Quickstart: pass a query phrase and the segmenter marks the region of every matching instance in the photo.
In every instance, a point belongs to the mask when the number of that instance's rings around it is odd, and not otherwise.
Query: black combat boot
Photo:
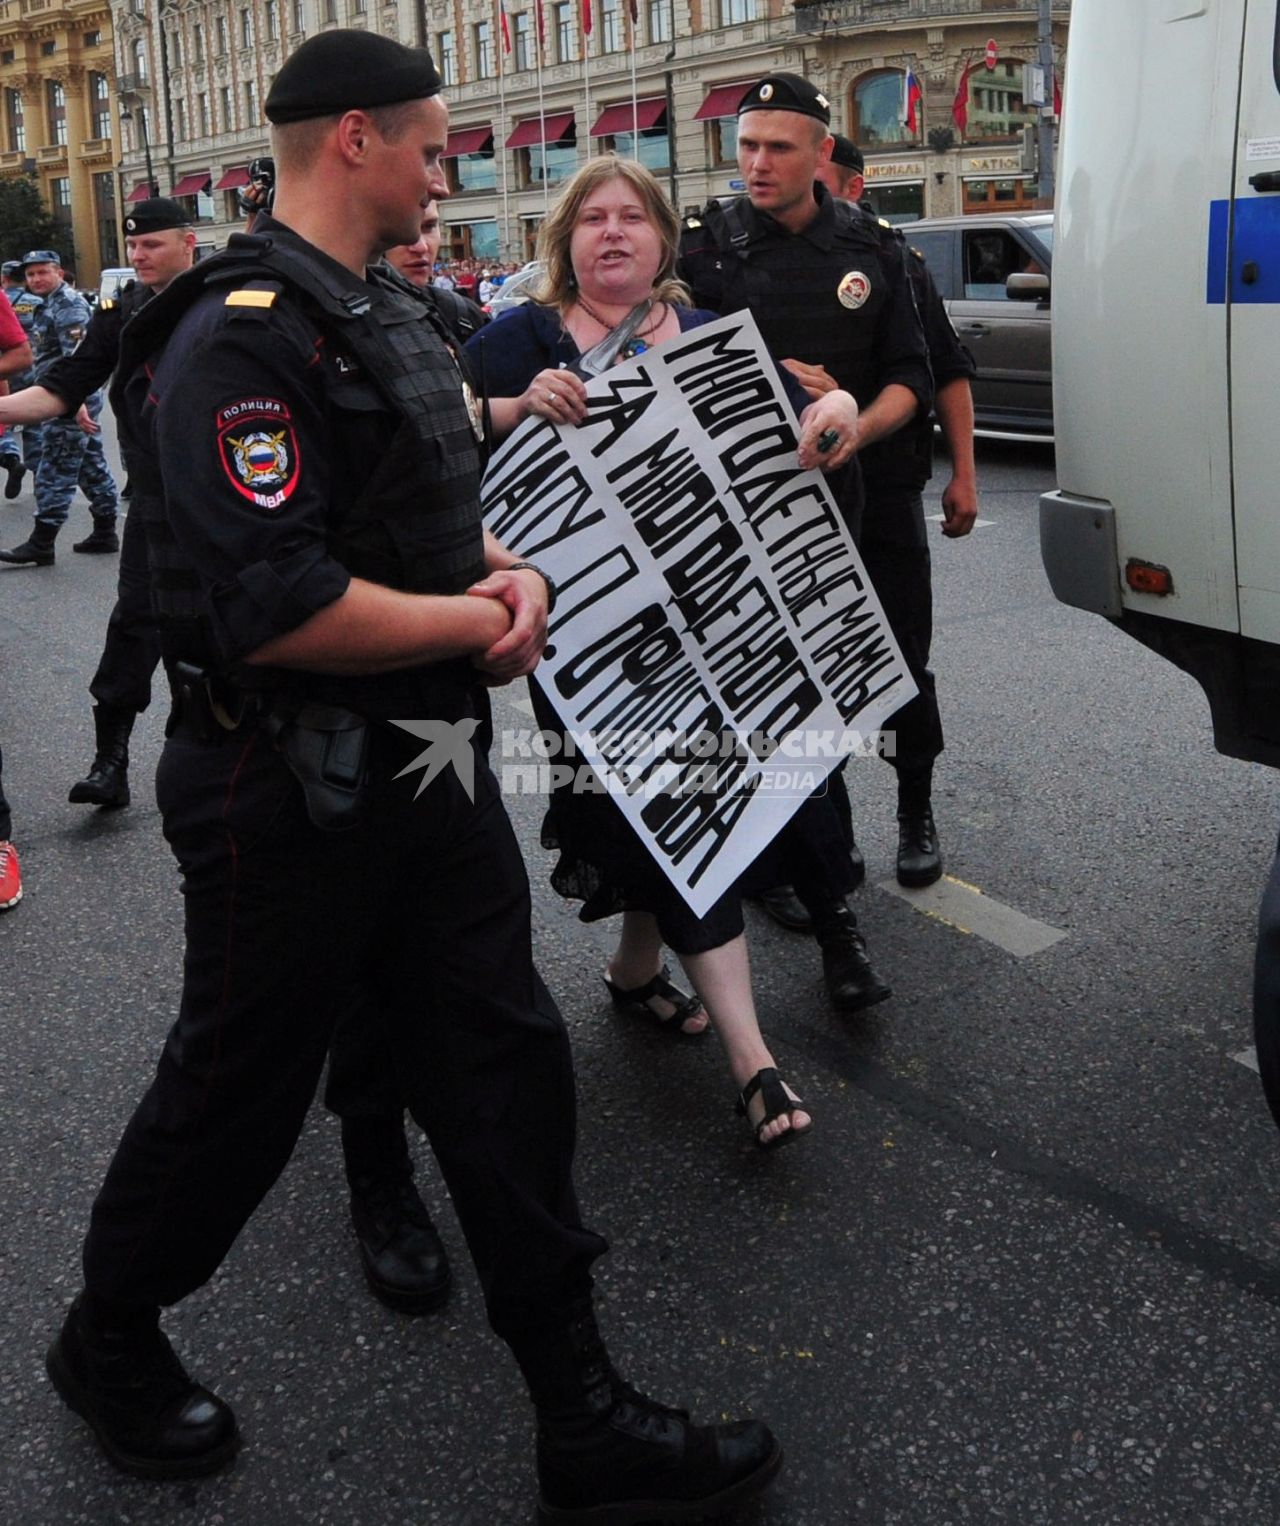
[[[158,1311],[130,1319],[116,1328],[90,1317],[84,1294],[76,1299],[46,1357],[46,1372],[63,1400],[88,1423],[110,1461],[124,1472],[148,1479],[190,1478],[214,1472],[230,1461],[238,1448],[239,1436],[233,1411],[210,1391],[191,1380],[158,1325]]]
[[[29,539],[9,551],[0,550],[0,562],[41,566],[53,565],[55,561],[55,544],[59,528],[36,521]]]
[[[22,483],[26,468],[20,457],[6,457],[4,468],[6,475],[6,481],[4,489],[4,497],[9,500],[17,498],[21,491]]]
[[[89,774],[71,787],[68,798],[70,803],[87,803],[110,809],[128,807],[131,798],[128,780],[128,744],[135,718],[135,712],[98,704],[94,710],[96,750]]]
[[[943,871],[939,842],[931,808],[931,769],[921,774],[899,774],[899,798],[898,805],[899,845],[896,871],[898,882],[907,888],[921,888],[937,882]]]
[[[863,1009],[888,999],[893,993],[871,964],[864,939],[858,928],[855,915],[842,897],[818,907],[811,907],[815,937],[821,949],[825,986],[829,998],[837,1010],[847,1012]]]
[[[758,1420],[704,1427],[693,1425],[687,1413],[658,1403],[628,1386],[612,1368],[589,1304],[584,1302],[565,1325],[521,1334],[511,1345],[528,1383],[538,1416],[537,1458],[540,1520],[550,1526],[630,1526],[645,1522],[691,1522],[722,1514],[761,1493],[782,1466],[782,1448],[766,1425]]]
[[[414,1184],[412,1167],[401,1116],[343,1119],[342,1132],[346,1170],[351,1191],[350,1208],[364,1274],[371,1291],[384,1304],[403,1313],[422,1314],[438,1309],[448,1298],[452,1278],[446,1249]]]
[[[95,520],[91,533],[86,539],[73,543],[73,551],[83,553],[98,554],[117,553],[121,547],[114,519],[108,520]]]
[[[791,931],[806,932],[811,930],[811,919],[806,908],[796,895],[793,887],[787,883],[760,892],[751,898],[779,925]]]

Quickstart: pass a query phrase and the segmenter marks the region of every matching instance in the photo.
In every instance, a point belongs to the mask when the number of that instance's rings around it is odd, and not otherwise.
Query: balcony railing
[[[131,73],[117,75],[117,89],[119,94],[125,95],[151,92],[151,83],[148,75],[141,73]]]
[[[39,165],[46,166],[61,164],[65,164],[68,154],[67,144],[55,144],[39,147],[36,152],[36,160]]]

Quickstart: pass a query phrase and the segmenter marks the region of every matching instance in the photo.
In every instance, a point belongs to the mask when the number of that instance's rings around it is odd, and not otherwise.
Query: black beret
[[[313,36],[295,50],[277,74],[266,99],[264,113],[269,122],[279,124],[338,115],[349,110],[374,108],[428,97],[439,93],[442,82],[427,49],[410,48],[379,34],[357,29],[340,29]]]
[[[830,124],[830,104],[826,97],[809,81],[800,76],[788,73],[775,73],[764,78],[751,88],[742,99],[738,108],[738,115],[757,109],[789,111],[812,117],[826,125]]]
[[[163,197],[155,197],[138,202],[125,216],[123,224],[126,235],[148,234],[188,226],[190,217],[176,200]]]
[[[834,134],[834,145],[831,155],[831,162],[847,169],[860,173],[864,173],[865,161],[862,152],[850,139],[840,134]]]

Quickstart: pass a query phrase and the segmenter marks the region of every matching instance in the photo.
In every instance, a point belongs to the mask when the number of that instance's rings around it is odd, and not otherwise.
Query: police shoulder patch
[[[300,454],[289,408],[279,399],[251,396],[223,405],[216,413],[220,456],[224,471],[237,493],[260,509],[271,511],[279,509],[295,491],[300,475]]]

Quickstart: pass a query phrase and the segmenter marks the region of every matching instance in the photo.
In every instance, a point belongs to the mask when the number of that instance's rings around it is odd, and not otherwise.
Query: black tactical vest
[[[725,205],[713,201],[697,218],[687,221],[681,240],[681,274],[691,284],[696,304],[725,314],[749,309],[770,351],[779,356],[799,355],[808,363],[820,364],[864,407],[878,394],[875,354],[877,320],[890,292],[879,237],[860,212],[835,201],[832,247],[824,250],[805,236],[774,232],[769,224],[748,213],[741,199]]]
[[[162,484],[145,414],[154,357],[189,307],[212,292],[257,288],[278,292],[350,367],[335,375],[325,372],[326,402],[334,425],[333,448],[341,451],[343,417],[373,410],[392,420],[391,440],[354,503],[337,505],[328,532],[328,550],[351,574],[401,591],[457,595],[486,574],[479,502],[480,452],[463,388],[467,373],[435,312],[370,272],[370,283],[385,288],[375,310],[363,289],[342,287],[332,271],[267,234],[232,237],[226,249],[165,289],[126,330],[113,396],[131,462],[146,456],[139,484],[163,503]],[[165,654],[211,668],[218,665],[200,586],[161,513],[147,524],[155,603]],[[268,321],[270,309],[236,308],[235,322]],[[313,690],[323,686],[304,677],[272,675],[272,680]],[[363,682],[374,689],[395,687],[388,674]]]

